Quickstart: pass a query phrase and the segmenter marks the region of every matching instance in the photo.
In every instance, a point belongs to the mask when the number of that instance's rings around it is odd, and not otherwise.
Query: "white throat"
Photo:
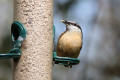
[[[68,25],[68,27],[67,25],[68,31],[74,31],[81,32],[81,29],[77,27],[72,25]]]

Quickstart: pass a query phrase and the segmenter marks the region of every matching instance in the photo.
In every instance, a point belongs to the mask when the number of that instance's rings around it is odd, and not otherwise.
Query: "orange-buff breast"
[[[82,46],[82,34],[79,32],[72,31],[70,32],[66,31],[68,32],[63,33],[60,37],[57,44],[57,55],[63,57],[68,57],[77,58],[79,56],[80,50]]]

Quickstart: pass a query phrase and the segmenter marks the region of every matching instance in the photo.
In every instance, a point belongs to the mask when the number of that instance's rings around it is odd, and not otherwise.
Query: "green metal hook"
[[[21,54],[21,50],[20,50],[22,43],[26,37],[26,31],[23,25],[23,24],[18,21],[15,21],[12,23],[11,30],[12,44],[12,48],[9,52],[4,54],[0,54],[0,59],[4,59],[13,58],[19,58]]]
[[[23,41],[26,37],[26,31],[23,25],[24,24],[19,23],[21,22],[15,21],[14,21],[11,27],[11,33],[13,45],[14,48],[20,48]]]

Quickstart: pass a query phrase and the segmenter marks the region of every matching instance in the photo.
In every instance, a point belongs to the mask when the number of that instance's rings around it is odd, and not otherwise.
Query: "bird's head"
[[[81,31],[81,27],[76,23],[71,21],[63,20],[60,21],[63,22],[66,26],[66,30],[70,31],[74,31],[72,30],[77,31]]]

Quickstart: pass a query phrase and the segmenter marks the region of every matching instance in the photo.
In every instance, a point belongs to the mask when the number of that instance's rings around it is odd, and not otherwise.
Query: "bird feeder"
[[[11,26],[11,31],[12,45],[12,49],[9,49],[11,50],[7,53],[1,53],[0,55],[0,59],[4,59],[13,58],[19,58],[21,54],[21,50],[20,50],[22,43],[26,37],[26,31],[24,27],[20,22],[16,21],[14,21]]]
[[[12,49],[9,49],[11,50],[7,53],[1,53],[0,55],[0,59],[16,58],[19,58],[21,54],[21,50],[20,50],[22,43],[26,37],[26,31],[22,23],[18,22],[19,21],[14,21],[12,24],[11,28],[11,32],[12,44]],[[61,64],[65,66],[70,66],[74,65],[79,64],[80,60],[76,58],[62,57],[57,56],[57,53],[53,51],[53,60],[55,64]],[[55,38],[55,27],[53,24],[53,41]]]
[[[57,56],[57,53],[53,51],[53,60],[55,64],[61,64],[65,66],[69,66],[76,65],[80,63],[80,60],[77,58],[73,58],[65,57],[61,57]],[[53,39],[55,39],[55,26],[53,26]]]

